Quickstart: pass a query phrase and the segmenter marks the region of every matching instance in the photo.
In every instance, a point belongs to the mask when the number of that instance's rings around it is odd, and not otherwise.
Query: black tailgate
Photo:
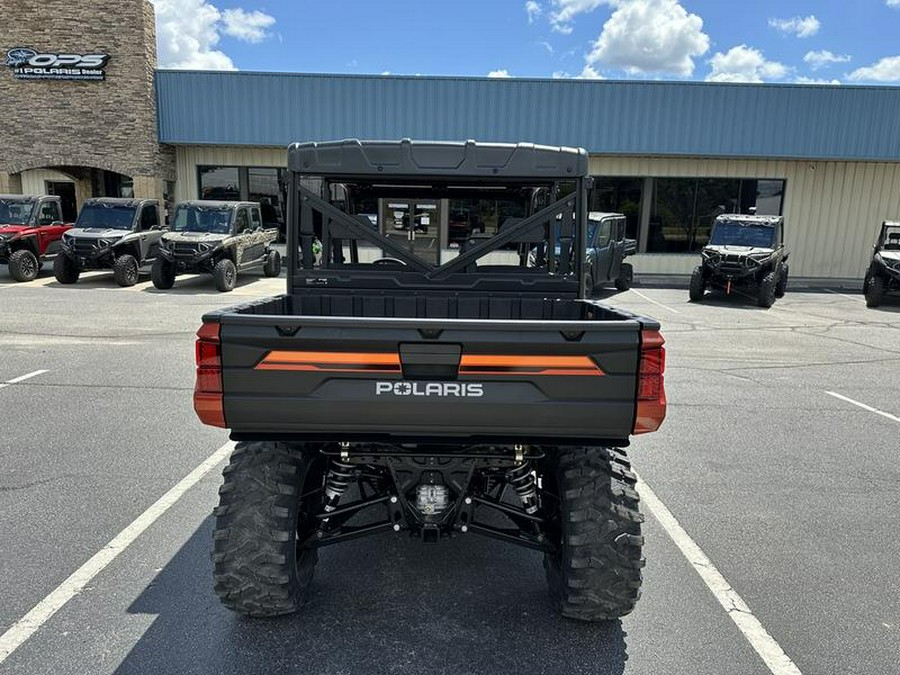
[[[220,314],[225,418],[235,437],[360,439],[391,437],[395,439],[466,438],[504,442],[625,442],[633,427],[641,324],[635,320],[607,321],[527,321],[257,316],[236,314]]]

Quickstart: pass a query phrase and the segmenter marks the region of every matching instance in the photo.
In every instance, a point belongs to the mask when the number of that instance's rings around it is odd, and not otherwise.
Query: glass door
[[[438,264],[440,251],[440,226],[441,218],[439,201],[433,201],[409,199],[383,199],[381,216],[382,234],[405,248],[415,256],[430,264]]]

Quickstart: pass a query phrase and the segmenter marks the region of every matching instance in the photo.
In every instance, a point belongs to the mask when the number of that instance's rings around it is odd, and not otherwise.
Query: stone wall
[[[4,0],[0,5],[0,146],[0,174],[16,174],[27,169],[43,167],[93,167],[154,181],[174,180],[174,151],[158,145],[154,75],[156,60],[154,13],[150,0],[94,0],[88,3],[54,0]],[[61,53],[109,53],[105,81],[31,81],[14,79],[12,69],[1,64],[9,48],[28,47],[40,52]]]

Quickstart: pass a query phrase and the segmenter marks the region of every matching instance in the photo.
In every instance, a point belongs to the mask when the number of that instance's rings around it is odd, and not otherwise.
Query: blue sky
[[[780,0],[454,0],[288,0],[261,2],[254,0],[153,0],[156,6],[160,67],[370,74],[602,78],[868,84],[900,84],[900,0]]]

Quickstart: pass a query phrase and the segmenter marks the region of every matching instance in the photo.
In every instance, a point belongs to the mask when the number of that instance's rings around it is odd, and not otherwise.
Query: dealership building
[[[286,147],[290,142],[349,138],[467,140],[525,142],[586,148],[595,182],[593,209],[625,213],[629,235],[637,239],[636,274],[686,274],[693,268],[716,214],[736,211],[783,215],[793,277],[860,282],[880,221],[900,217],[900,88],[884,87],[444,77],[369,76],[286,73],[176,71],[157,69],[153,7],[147,0],[98,0],[85,6],[54,0],[9,0],[0,9],[0,59],[0,193],[59,193],[70,218],[83,200],[92,196],[156,197],[166,204],[196,198],[260,200],[266,221],[284,224]],[[383,227],[397,210],[425,211],[439,232],[440,256],[455,254],[450,222],[462,206],[445,199],[424,202],[411,195],[371,206]],[[490,229],[500,216],[489,210],[479,216]]]

